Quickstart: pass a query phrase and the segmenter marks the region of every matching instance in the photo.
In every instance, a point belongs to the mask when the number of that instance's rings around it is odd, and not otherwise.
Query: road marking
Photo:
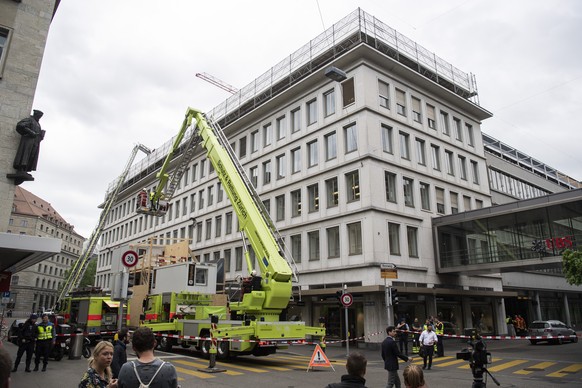
[[[209,378],[213,378],[216,376],[206,373],[192,370],[180,367],[175,367],[176,371],[182,373],[198,377],[199,378],[205,379]]]
[[[487,369],[491,372],[496,372],[513,367],[519,365],[526,363],[529,360],[516,360],[508,362],[495,366]]]
[[[548,368],[556,364],[555,362],[542,362],[527,368],[514,372],[516,374],[525,375],[533,373],[535,371],[543,371]]]
[[[459,369],[470,369],[470,366],[468,362],[467,365],[462,365],[464,366],[459,367]],[[502,359],[494,358],[492,359],[492,363],[496,363],[500,361],[502,361]],[[491,368],[487,368],[490,369],[491,371]]]
[[[178,363],[179,364],[180,364],[197,368],[204,368],[209,366],[206,364],[199,363],[183,360],[174,360],[174,364]],[[236,376],[241,375],[244,373],[233,371],[231,371],[227,369],[225,372],[220,372],[229,375]],[[207,376],[209,374],[204,372],[196,371],[196,373],[202,373],[202,374]],[[181,370],[185,370],[184,368],[180,368]]]
[[[575,373],[581,370],[582,370],[582,364],[578,363],[579,364],[573,364],[556,372],[546,375],[549,377],[563,377],[573,373]]]
[[[461,364],[467,362],[464,360],[452,360],[454,361],[450,361],[442,363],[435,364],[435,366],[441,367],[445,367],[454,365]]]

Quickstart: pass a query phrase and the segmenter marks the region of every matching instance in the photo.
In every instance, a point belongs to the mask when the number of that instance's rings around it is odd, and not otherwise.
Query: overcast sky
[[[45,111],[41,123],[47,134],[42,144],[38,171],[33,173],[36,181],[24,183],[23,187],[46,200],[83,236],[89,237],[97,223],[106,187],[120,174],[136,142],[155,149],[176,134],[188,105],[208,111],[229,97],[228,93],[194,76],[198,72],[206,72],[236,87],[242,87],[359,7],[463,71],[475,74],[481,106],[493,113],[494,117],[483,122],[483,131],[578,180],[582,180],[581,132],[582,84],[582,0],[415,0],[344,1],[340,0],[253,1],[129,0],[66,0],[61,2],[51,26],[33,108]]]

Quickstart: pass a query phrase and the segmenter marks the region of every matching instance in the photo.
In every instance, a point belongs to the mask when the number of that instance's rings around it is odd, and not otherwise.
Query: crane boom
[[[228,84],[221,80],[209,74],[202,72],[204,73],[196,73],[196,77],[200,78],[232,94],[238,93],[238,89],[233,86]]]
[[[116,201],[120,190],[126,178],[132,164],[139,150],[147,154],[151,154],[151,150],[142,144],[137,144],[133,149],[121,175],[118,178],[112,191],[108,194],[102,211],[100,215],[99,220],[78,260],[76,260],[72,267],[68,277],[67,277],[55,303],[55,306],[68,294],[75,288],[78,287],[88,266],[91,257],[103,230],[104,225],[113,205]]]

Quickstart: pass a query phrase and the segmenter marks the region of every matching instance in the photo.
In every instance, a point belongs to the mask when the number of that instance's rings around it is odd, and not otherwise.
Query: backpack
[[[162,362],[162,363],[157,370],[148,384],[144,384],[141,380],[141,379],[137,371],[135,363],[133,361],[131,362],[133,366],[134,372],[139,382],[140,383],[139,388],[149,388],[150,384],[152,383],[159,372],[163,367],[166,363],[167,362]]]

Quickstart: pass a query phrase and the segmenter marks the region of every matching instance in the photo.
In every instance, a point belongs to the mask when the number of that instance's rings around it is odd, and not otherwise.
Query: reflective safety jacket
[[[41,323],[42,324],[37,325],[37,329],[38,333],[37,336],[37,340],[52,340],[53,336],[53,326],[54,325]]]
[[[444,334],[444,324],[442,322],[438,322],[435,326],[435,331],[437,335],[440,334],[440,335]]]

